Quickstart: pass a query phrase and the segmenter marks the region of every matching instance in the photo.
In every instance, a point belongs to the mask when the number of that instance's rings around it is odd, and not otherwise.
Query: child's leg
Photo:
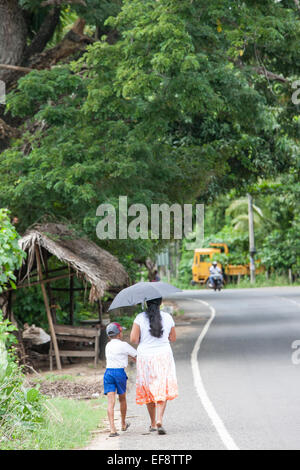
[[[126,426],[126,420],[127,406],[126,393],[119,395],[120,409],[121,416],[122,430],[125,430]]]
[[[116,429],[114,421],[114,416],[115,398],[116,392],[109,392],[107,393],[108,401],[108,406],[107,411],[110,427],[111,433],[115,433],[116,431]]]

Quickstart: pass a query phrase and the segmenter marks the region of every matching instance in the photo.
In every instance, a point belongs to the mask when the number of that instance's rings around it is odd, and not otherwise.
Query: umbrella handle
[[[142,302],[142,306],[143,312],[145,310],[145,306],[146,298],[144,298],[144,300]]]

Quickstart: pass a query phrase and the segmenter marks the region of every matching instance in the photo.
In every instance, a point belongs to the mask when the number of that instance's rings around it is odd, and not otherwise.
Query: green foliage
[[[46,412],[44,422],[37,424],[34,430],[30,432],[23,428],[15,428],[14,439],[8,440],[0,440],[0,450],[64,450],[84,448],[93,437],[91,432],[101,425],[104,427],[103,421],[106,416],[106,399],[102,398],[98,400],[76,400],[61,398],[55,398],[46,400]]]
[[[0,310],[0,436],[5,436],[5,438],[13,438],[15,429],[21,426],[26,426],[27,429],[32,429],[35,424],[41,421],[43,416],[42,397],[37,389],[31,388],[28,389],[23,386],[24,378],[21,370],[16,362],[16,358],[11,346],[16,340],[12,333],[17,328],[7,320],[4,320]],[[18,245],[18,235],[15,229],[10,222],[9,217],[9,211],[2,209],[0,211],[0,267],[1,271],[0,280],[0,291],[9,281],[12,287],[16,286],[13,281],[15,280],[14,270],[20,267],[24,254]]]
[[[110,316],[111,321],[116,322],[117,322],[124,327],[129,330],[131,329],[135,318],[136,314],[134,314],[131,316],[126,315],[118,316],[114,316],[112,313]],[[137,313],[139,313],[138,311]]]
[[[9,433],[10,438],[13,438],[15,428],[22,426],[29,430],[34,429],[35,425],[43,421],[44,414],[43,397],[37,388],[26,388],[24,385],[24,377],[19,367],[14,361],[10,361],[7,368],[5,376],[0,382],[0,435]]]
[[[18,239],[19,237],[14,227],[11,223],[9,217],[10,212],[6,209],[0,209],[0,294],[3,290],[3,287],[8,283],[10,283],[11,287],[16,287],[14,282],[16,279],[14,271],[21,266],[22,261],[25,254],[18,246]]]
[[[14,116],[26,119],[21,137],[0,157],[1,183],[0,204],[9,207],[19,217],[21,231],[43,216],[69,222],[97,241],[95,231],[98,220],[96,210],[100,203],[110,203],[117,209],[119,195],[128,195],[128,204],[143,203],[149,208],[152,203],[169,203],[211,202],[218,196],[236,188],[235,199],[242,195],[261,178],[276,178],[279,173],[299,171],[299,111],[291,100],[291,84],[299,74],[299,17],[294,2],[214,0],[210,2],[183,0],[143,0],[105,1],[87,0],[87,5],[64,6],[57,34],[57,40],[77,15],[86,19],[89,25],[89,33],[116,33],[114,42],[104,36],[90,47],[80,60],[41,71],[34,71],[19,80],[18,87],[8,98],[8,109]],[[140,239],[136,240],[102,240],[101,245],[119,257],[134,278],[137,274],[136,261],[141,262],[159,250],[164,242]],[[209,235],[229,236],[231,259],[246,259],[247,241],[242,233],[247,221],[244,214],[238,214],[236,222],[241,232],[238,236],[230,232],[230,224],[219,206],[216,230]],[[30,29],[32,35],[48,10],[41,7],[41,0],[22,0],[21,5],[31,13]],[[264,214],[276,224],[266,230],[265,218],[259,230],[258,241],[266,240],[266,234],[278,228],[272,214],[271,205]],[[291,241],[297,228],[288,227],[294,216],[282,214]],[[285,76],[285,81],[275,80],[267,71],[276,76]],[[278,243],[274,232],[269,243]],[[265,252],[265,259],[278,256]]]
[[[281,274],[272,273],[267,279],[265,274],[257,274],[255,278],[255,282],[253,283],[250,282],[250,277],[248,276],[241,278],[239,282],[227,283],[225,287],[230,289],[239,288],[251,288],[270,287],[287,286],[291,284],[286,274]],[[294,285],[299,285],[299,280],[295,280]]]
[[[203,8],[202,2],[162,0],[158,2],[131,0],[124,2],[120,13],[106,22],[108,27],[118,29],[121,37],[113,46],[104,41],[97,41],[73,69],[78,72],[83,65],[84,78],[71,72],[68,65],[29,74],[19,81],[19,90],[7,100],[12,114],[27,116],[39,124],[33,138],[27,132],[13,149],[4,154],[0,169],[5,175],[3,198],[17,211],[27,215],[21,221],[26,225],[46,213],[73,220],[89,234],[96,230],[95,208],[103,201],[115,204],[117,195],[127,194],[130,202],[185,202],[194,201],[196,197],[206,198],[237,184],[241,188],[260,175],[280,171],[291,162],[295,153],[291,136],[295,130],[293,120],[288,121],[283,99],[289,91],[283,87],[280,95],[273,93],[272,84],[257,74],[252,66],[258,53],[263,53],[265,62],[276,73],[281,66],[292,76],[296,71],[291,59],[297,60],[297,48],[293,47],[287,59],[283,57],[295,39],[299,26],[292,10],[270,2],[252,9],[251,3],[211,2]],[[102,2],[99,8],[106,8],[105,15],[118,12],[120,3]],[[40,200],[32,209],[30,217],[24,209],[29,201]],[[96,3],[90,2],[85,12],[95,17]],[[238,57],[243,58],[244,67],[239,67],[233,62]],[[84,13],[84,6],[73,6],[77,12]],[[121,242],[111,249],[123,252]],[[24,143],[30,154],[23,158]],[[254,39],[261,49],[255,53]],[[284,36],[284,45],[277,40]],[[118,9],[109,13],[114,4]]]
[[[0,440],[13,439],[15,435],[21,427],[27,431],[34,430],[37,424],[42,422],[44,418],[44,400],[38,389],[24,386],[24,376],[21,369],[16,362],[16,357],[14,351],[6,348],[14,342],[15,337],[10,333],[16,329],[8,320],[4,320],[0,313]]]
[[[78,15],[75,10],[74,12],[69,5],[67,6],[62,9],[60,13],[60,20],[51,40],[49,41],[47,45],[47,49],[53,47],[63,39],[63,38],[72,27],[77,19],[78,19]]]
[[[98,27],[104,34],[107,30],[104,26],[104,22],[109,15],[117,14],[120,8],[121,0],[101,0],[101,2],[94,0],[86,0],[82,6],[79,2],[68,4],[68,2],[62,3],[60,10],[60,18],[52,39],[48,42],[48,47],[52,47],[60,41],[71,25],[75,22],[78,17],[84,18],[86,20],[88,27],[88,32],[92,34],[95,32],[95,28]],[[19,0],[19,3],[23,10],[27,11],[26,19],[28,31],[28,40],[32,40],[38,32],[47,16],[51,10],[52,5],[43,6],[43,0]]]
[[[273,273],[270,279],[266,280],[263,274],[262,279],[258,276],[258,281],[262,285],[276,285],[276,282],[288,284],[287,273],[290,268],[295,280],[300,277],[300,255],[299,232],[300,228],[299,207],[300,190],[298,172],[292,172],[279,177],[275,180],[262,180],[250,188],[253,195],[259,217],[254,219],[255,242],[257,251],[255,259],[260,260],[260,264]],[[245,198],[236,199],[236,190],[232,192],[220,198],[206,208],[205,221],[205,247],[209,247],[209,243],[227,243],[229,250],[228,256],[223,253],[215,255],[214,259],[221,262],[223,266],[249,263],[249,246],[248,223],[244,224],[236,228],[236,216],[242,214],[248,222],[248,210]],[[191,270],[193,259],[193,252],[185,250],[184,242],[179,268],[180,282],[187,283],[192,277]],[[240,282],[239,286],[244,286]]]
[[[1,311],[0,312],[0,340],[3,344],[9,348],[10,346],[16,342],[16,339],[12,332],[17,330],[17,328],[7,319],[4,320]]]
[[[40,286],[33,286],[31,287],[27,287],[26,290],[22,289],[18,289],[15,294],[13,303],[14,307],[14,313],[16,320],[22,324],[27,323],[30,325],[35,324],[46,330],[48,329],[48,323],[42,294]]]
[[[104,34],[110,30],[104,26],[105,21],[110,15],[114,15],[118,13],[122,4],[122,0],[101,0],[99,3],[99,0],[86,0],[86,6],[80,5],[73,5],[72,8],[80,17],[85,19],[89,25],[93,26],[97,26],[103,34]]]

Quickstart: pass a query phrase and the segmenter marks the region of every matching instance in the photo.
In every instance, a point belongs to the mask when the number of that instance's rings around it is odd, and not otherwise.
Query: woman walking
[[[166,406],[168,400],[172,400],[178,396],[178,391],[175,364],[170,343],[176,341],[175,323],[171,315],[166,312],[160,311],[161,298],[151,300],[147,301],[147,310],[137,315],[133,325],[130,337],[130,342],[138,344],[137,353],[136,403],[141,405],[146,403],[151,422],[150,431],[156,431],[160,434],[165,434],[166,432],[163,426],[163,418]]]

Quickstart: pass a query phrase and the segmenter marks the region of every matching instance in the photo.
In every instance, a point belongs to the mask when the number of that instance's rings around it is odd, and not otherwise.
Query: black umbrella
[[[108,310],[110,310],[122,307],[131,306],[141,303],[144,303],[144,301],[167,296],[173,294],[177,292],[182,292],[182,290],[165,282],[160,281],[158,282],[139,282],[129,287],[124,289],[117,294],[110,306]]]

